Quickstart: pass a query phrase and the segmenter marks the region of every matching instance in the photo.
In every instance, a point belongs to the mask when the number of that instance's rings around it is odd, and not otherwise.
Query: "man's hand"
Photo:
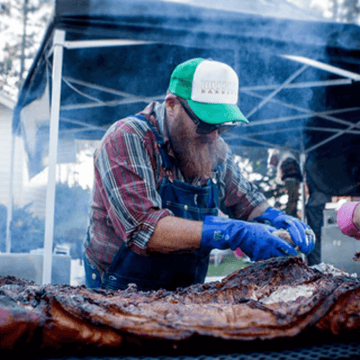
[[[297,255],[296,250],[284,240],[271,234],[273,230],[269,227],[264,227],[263,225],[244,221],[228,219],[214,216],[206,216],[203,225],[202,237],[200,249],[209,251],[214,248],[221,249],[230,249],[234,250],[240,248],[251,260],[256,261],[269,258],[290,255]]]
[[[313,231],[309,226],[298,219],[292,216],[287,215],[284,213],[272,207],[268,207],[262,214],[254,219],[254,221],[264,223],[268,223],[277,229],[284,229],[288,230],[294,243],[299,249],[303,253],[307,255],[314,249],[315,245],[315,235]]]

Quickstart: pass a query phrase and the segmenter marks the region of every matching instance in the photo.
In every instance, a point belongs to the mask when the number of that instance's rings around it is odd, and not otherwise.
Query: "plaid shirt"
[[[162,200],[157,191],[165,174],[163,163],[155,136],[146,122],[131,116],[114,123],[108,130],[94,154],[94,169],[95,181],[89,217],[90,219],[88,237],[84,245],[85,253],[90,263],[102,273],[106,271],[120,246],[123,242],[138,254],[147,255],[147,244],[159,220],[163,217],[173,215],[170,210],[162,208]],[[219,167],[219,182],[220,210],[232,218],[246,220],[251,212],[259,203],[266,199],[252,183],[243,178],[238,167],[235,162],[228,146],[224,144],[227,148],[226,157]],[[142,113],[154,126],[163,135],[164,129],[165,110],[163,105],[155,102],[148,105]],[[184,181],[180,170],[175,168],[172,175],[174,179]],[[201,185],[205,179],[195,179],[192,185]]]

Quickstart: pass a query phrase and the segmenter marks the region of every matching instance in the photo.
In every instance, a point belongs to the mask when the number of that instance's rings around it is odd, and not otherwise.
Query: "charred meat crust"
[[[132,286],[125,290],[112,291],[99,289],[95,291],[82,286],[54,285],[39,286],[27,281],[11,277],[0,278],[0,349],[9,349],[29,345],[38,348],[64,349],[74,347],[83,349],[96,348],[101,349],[112,348],[121,349],[129,342],[141,347],[158,341],[179,344],[195,338],[211,338],[218,341],[238,341],[267,340],[293,337],[310,328],[319,331],[326,331],[336,335],[345,332],[358,332],[360,328],[360,280],[348,277],[338,277],[309,268],[299,257],[283,257],[254,263],[229,275],[221,281],[195,285],[174,291],[139,292]]]

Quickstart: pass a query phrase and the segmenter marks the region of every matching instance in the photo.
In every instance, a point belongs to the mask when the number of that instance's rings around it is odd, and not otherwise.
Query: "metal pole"
[[[15,136],[13,132],[12,131],[11,148],[10,178],[9,191],[9,199],[7,215],[6,232],[6,253],[10,253],[11,251],[11,227],[13,212],[13,186],[14,172],[15,150]]]
[[[50,122],[49,151],[48,183],[47,187],[46,200],[45,234],[44,245],[43,271],[42,284],[51,283],[52,267],[52,254],[54,222],[55,198],[55,188],[56,184],[55,180],[56,174],[57,152],[58,142],[61,89],[62,66],[63,60],[63,46],[65,38],[65,32],[60,30],[56,30],[54,35],[53,44],[54,51],[53,60],[52,83],[51,105]]]
[[[281,54],[282,57],[308,65],[340,76],[351,79],[355,81],[360,81],[360,74],[345,70],[334,66],[317,61],[312,59],[300,56],[282,55]]]
[[[305,189],[306,185],[305,168],[306,155],[303,151],[300,155],[300,167],[303,178],[301,190],[302,194],[302,221],[305,222],[306,215],[305,214],[305,197],[306,193]]]
[[[286,81],[273,91],[261,101],[259,105],[258,105],[254,108],[247,114],[245,115],[247,119],[248,118],[254,114],[256,112],[269,101],[274,97],[297,77],[303,72],[307,69],[308,65],[304,65],[286,80]]]

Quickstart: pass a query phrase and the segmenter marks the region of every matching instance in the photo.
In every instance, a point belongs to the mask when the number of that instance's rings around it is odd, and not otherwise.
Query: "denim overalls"
[[[111,289],[126,289],[129,283],[136,283],[138,290],[144,291],[161,289],[174,290],[179,287],[186,287],[192,284],[204,282],[208,267],[209,259],[209,252],[198,252],[183,254],[152,254],[148,256],[142,256],[135,253],[123,243],[102,280],[101,287]],[[172,211],[176,217],[202,221],[206,215],[218,215],[218,191],[217,178],[209,179],[204,187],[194,186],[167,176],[163,179],[158,191],[162,199],[162,206]],[[165,169],[169,170],[174,166],[165,150],[161,146],[160,150]],[[160,145],[164,144],[163,139],[154,127],[148,122]],[[140,120],[147,121],[142,115],[136,115]]]

